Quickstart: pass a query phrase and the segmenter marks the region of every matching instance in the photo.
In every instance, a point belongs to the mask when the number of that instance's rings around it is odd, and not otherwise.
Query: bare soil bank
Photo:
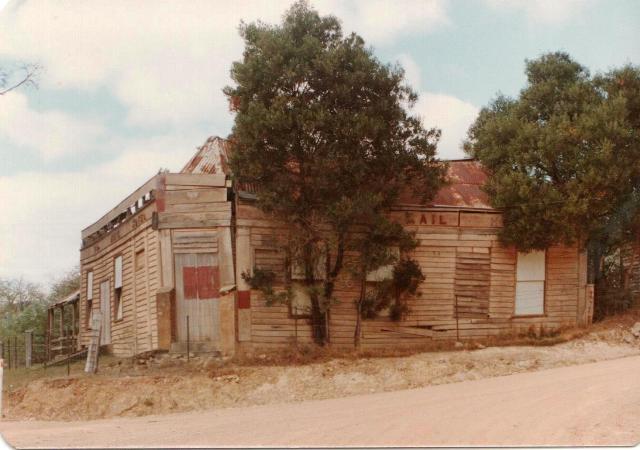
[[[446,351],[417,353],[403,356],[375,356],[353,352],[320,351],[304,349],[277,355],[260,354],[223,361],[210,358],[194,358],[188,363],[184,359],[168,355],[132,360],[102,359],[100,374],[93,376],[82,375],[80,362],[76,364],[70,377],[46,373],[28,373],[6,384],[4,412],[7,420],[81,420],[166,413],[333,398],[464,381],[612,359],[640,354],[640,338],[631,333],[631,326],[637,318],[637,314],[595,326],[589,333],[568,331],[553,340],[584,334],[572,340],[554,345],[537,345],[488,347],[478,343],[466,343],[462,348]],[[537,344],[554,342],[531,338],[530,342]]]

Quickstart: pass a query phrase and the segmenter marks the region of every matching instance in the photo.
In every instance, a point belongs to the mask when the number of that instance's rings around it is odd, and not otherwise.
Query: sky
[[[243,44],[238,34],[239,21],[278,23],[291,0],[177,1],[62,1],[0,0],[0,68],[11,70],[26,62],[42,65],[38,88],[20,89],[0,97],[0,277],[19,277],[45,285],[79,263],[80,232],[162,168],[179,171],[200,144],[210,135],[228,136],[234,120],[221,89],[230,83],[230,63],[242,57]],[[407,79],[420,96],[414,110],[426,126],[443,130],[438,152],[441,158],[464,157],[460,144],[480,109],[499,93],[515,97],[525,85],[524,62],[545,52],[563,50],[596,74],[629,63],[640,65],[640,1],[630,0],[313,0],[309,1],[321,14],[333,14],[342,20],[344,31],[359,33],[381,61],[403,65]]]

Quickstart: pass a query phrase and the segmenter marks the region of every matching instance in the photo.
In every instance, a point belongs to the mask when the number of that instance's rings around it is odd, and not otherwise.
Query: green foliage
[[[623,312],[630,308],[633,304],[633,299],[631,291],[629,287],[625,285],[625,268],[621,260],[620,249],[602,258],[602,266],[601,275],[596,281],[596,294],[594,306],[594,320],[600,320],[607,316]]]
[[[364,222],[370,213],[379,214],[394,203],[402,189],[413,185],[425,200],[433,196],[443,181],[445,169],[435,158],[436,144],[441,133],[435,129],[425,130],[419,119],[407,113],[417,100],[417,95],[405,82],[401,67],[381,63],[357,34],[344,35],[338,19],[332,16],[321,16],[303,1],[298,1],[287,11],[281,24],[272,26],[261,23],[241,24],[240,33],[245,42],[243,59],[233,64],[231,76],[236,85],[223,89],[236,116],[232,136],[233,151],[230,164],[237,181],[258,185],[257,202],[261,209],[289,224],[292,261],[304,268],[306,286],[317,284],[316,269],[318,261],[326,261],[323,287],[318,296],[311,292],[312,314],[316,342],[321,343],[327,337],[323,334],[324,312],[330,306],[335,280],[341,270],[353,227]]]
[[[618,240],[628,238],[632,224],[637,223],[640,207],[640,68],[628,66],[592,78],[587,69],[571,59],[569,55],[559,52],[544,55],[537,59],[526,62],[527,85],[516,99],[500,96],[482,110],[469,132],[465,150],[487,167],[491,175],[486,188],[494,207],[504,209],[505,225],[501,232],[501,241],[524,251],[545,248],[554,243],[585,243],[589,240]]]
[[[271,270],[254,267],[253,273],[248,271],[242,272],[241,276],[249,285],[252,289],[261,291],[267,305],[282,304],[288,304],[290,301],[290,293],[288,290],[284,292],[275,292],[274,287],[274,283],[277,275]]]
[[[77,267],[55,279],[49,289],[49,295],[45,294],[39,285],[20,279],[0,279],[0,340],[10,336],[23,335],[25,331],[32,330],[35,336],[43,336],[46,330],[47,310],[48,305],[69,295],[80,287],[80,275],[79,268]],[[71,326],[71,318],[68,313],[64,318],[66,326]]]
[[[415,295],[420,283],[425,280],[420,266],[414,259],[404,258],[397,261],[394,266],[392,278],[376,282],[372,288],[368,289],[364,295],[364,299],[361,306],[361,314],[363,319],[371,319],[377,317],[382,310],[389,309],[389,317],[395,321],[402,321],[410,311],[407,301],[411,296]]]
[[[80,289],[81,277],[79,266],[77,266],[63,274],[52,283],[48,297],[48,301],[51,303],[64,298],[76,291]]]
[[[44,334],[46,316],[47,302],[44,294],[38,285],[19,279],[0,279],[0,339],[4,339],[10,336],[21,335],[28,330],[33,330],[35,334]]]

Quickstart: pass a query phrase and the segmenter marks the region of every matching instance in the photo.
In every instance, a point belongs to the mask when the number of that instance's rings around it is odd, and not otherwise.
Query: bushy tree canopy
[[[515,99],[500,95],[488,106],[483,109],[469,131],[465,149],[468,154],[479,159],[491,173],[486,189],[494,207],[504,209],[505,226],[501,235],[503,242],[523,250],[542,249],[554,243],[585,243],[591,239],[617,236],[623,239],[629,232],[631,223],[637,220],[640,202],[640,68],[629,65],[595,77],[566,53],[556,52],[526,62],[527,85]]]
[[[319,311],[315,320],[322,321],[321,310],[328,306],[335,278],[340,271],[350,228],[372,211],[380,214],[396,200],[401,190],[410,184],[419,186],[425,199],[435,194],[442,181],[445,169],[434,159],[439,130],[423,128],[419,119],[407,112],[417,99],[415,92],[405,83],[403,70],[399,67],[381,63],[357,34],[344,35],[339,20],[332,16],[321,16],[302,1],[294,4],[285,15],[280,25],[272,26],[261,23],[243,24],[239,29],[245,43],[243,59],[234,63],[230,74],[236,86],[224,88],[236,117],[232,135],[233,154],[230,162],[237,181],[258,185],[258,204],[265,211],[285,221],[292,230],[291,239],[298,251],[293,253],[304,265],[309,284],[314,282],[313,275],[318,253],[324,253],[328,262],[322,305],[312,298],[313,308]]]

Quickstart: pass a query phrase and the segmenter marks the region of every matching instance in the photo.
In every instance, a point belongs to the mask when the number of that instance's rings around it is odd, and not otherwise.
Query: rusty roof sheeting
[[[492,209],[487,195],[481,188],[487,179],[488,174],[479,161],[472,159],[447,160],[449,165],[448,176],[449,184],[442,188],[428,206],[439,207],[469,208],[480,209]],[[230,175],[228,160],[230,153],[229,141],[216,136],[208,138],[182,170],[181,173],[223,173]],[[399,203],[405,205],[417,205],[421,203],[408,189],[400,196]],[[238,190],[252,194],[257,192],[257,186],[250,184],[235,185]]]
[[[481,189],[487,178],[487,173],[479,161],[471,159],[462,159],[460,160],[452,160],[446,161],[449,165],[447,176],[449,183],[439,191],[431,202],[425,205],[417,198],[412,190],[408,189],[401,194],[398,203],[401,205],[415,205],[437,207],[468,208],[479,209],[493,209],[490,204],[487,194]]]
[[[208,138],[202,146],[198,148],[196,153],[185,166],[180,173],[205,174],[213,174],[220,173],[229,174],[228,157],[228,141],[217,136],[213,136]]]
[[[450,183],[439,191],[432,202],[434,206],[465,207],[470,208],[493,209],[489,201],[488,195],[481,189],[489,176],[486,171],[479,161],[470,159],[466,160],[455,160],[449,161],[448,179]]]

